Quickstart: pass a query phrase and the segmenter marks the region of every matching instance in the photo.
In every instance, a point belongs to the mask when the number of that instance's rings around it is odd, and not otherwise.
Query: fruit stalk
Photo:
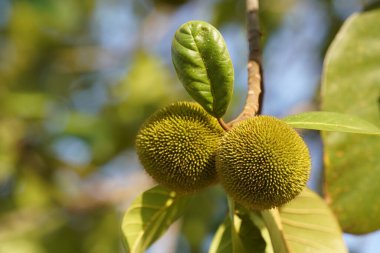
[[[243,110],[239,116],[229,124],[233,125],[241,121],[249,118],[258,114],[260,114],[263,94],[262,66],[262,62],[260,48],[260,43],[261,35],[259,23],[259,15],[258,17],[259,4],[258,0],[246,0],[247,18],[247,28],[248,34],[249,52],[247,70],[248,68],[248,89],[246,101]]]
[[[222,128],[226,131],[229,131],[231,128],[229,125],[224,122],[222,118],[218,118],[218,120],[217,118],[218,122]]]

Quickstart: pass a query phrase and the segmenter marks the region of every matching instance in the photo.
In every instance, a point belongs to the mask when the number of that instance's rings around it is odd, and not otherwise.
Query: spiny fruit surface
[[[310,157],[307,146],[297,132],[284,122],[271,116],[256,116],[240,123],[226,134],[223,137],[217,152],[216,165],[220,180],[226,191],[235,201],[249,208],[256,209],[267,209],[283,205],[291,200],[299,194],[304,188],[309,177],[311,165]]]
[[[177,102],[153,114],[142,127],[139,132],[136,139],[136,148],[138,156],[147,173],[160,184],[178,192],[187,193],[195,192],[216,182],[217,176],[215,165],[215,156],[216,150],[224,131],[219,125],[216,119],[211,116],[200,106],[196,103],[186,102]]]

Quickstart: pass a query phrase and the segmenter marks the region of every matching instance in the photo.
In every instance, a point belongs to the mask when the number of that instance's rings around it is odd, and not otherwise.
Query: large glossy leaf
[[[285,237],[292,252],[299,253],[307,252],[312,253],[318,253],[322,252],[327,253],[342,253],[347,252],[346,246],[344,244],[341,230],[333,214],[325,202],[317,194],[306,188],[298,197],[279,209],[280,215]]]
[[[339,113],[331,112],[318,111],[314,112],[309,112],[293,115],[288,116],[282,120],[295,128],[310,129],[327,131],[346,132],[352,133],[367,134],[380,135],[380,129],[374,125],[362,119],[355,116]]]
[[[380,9],[376,9],[358,14],[355,14],[346,21],[330,47],[326,56],[322,90],[322,109],[328,111],[334,111],[358,116],[380,127],[380,25],[373,25],[379,23],[380,17]],[[380,229],[380,200],[379,196],[380,188],[380,137],[374,136],[350,135],[339,133],[323,133],[325,157],[325,176],[326,196],[344,231],[354,233],[366,233]]]
[[[252,220],[249,214],[240,212],[235,214],[233,219],[234,221],[234,227],[231,226],[232,222],[230,217],[226,217],[225,221],[220,225],[215,235],[210,247],[209,253],[267,253],[272,252],[271,247],[267,246],[262,234],[265,233],[266,229],[264,226],[258,227]]]
[[[233,77],[234,79],[233,66],[228,51],[223,38],[216,28],[205,22],[199,21],[191,21],[182,25],[176,32],[172,44],[172,59],[175,69],[180,80],[190,95],[199,103],[203,106],[205,110],[215,117],[221,118],[225,113],[231,98],[233,89]]]
[[[157,186],[143,193],[135,199],[125,214],[122,223],[122,230],[124,237],[125,246],[128,253],[142,253],[167,230],[172,223],[182,215],[190,198],[187,196],[181,196],[174,192],[166,189],[161,186]]]
[[[265,221],[271,234],[272,242],[275,252],[298,253],[302,253],[306,252],[313,253],[346,253],[347,250],[344,244],[341,231],[337,222],[333,214],[327,205],[319,196],[306,188],[302,193],[293,200],[279,209],[279,213],[274,210],[266,210],[262,212]]]

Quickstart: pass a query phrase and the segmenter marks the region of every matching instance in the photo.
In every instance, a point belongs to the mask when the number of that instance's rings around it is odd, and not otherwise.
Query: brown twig
[[[246,0],[247,16],[247,24],[248,38],[249,48],[248,67],[247,65],[248,73],[248,92],[244,108],[240,115],[236,119],[228,124],[232,126],[238,122],[254,116],[260,114],[262,101],[263,91],[262,70],[260,46],[260,42],[261,34],[259,24],[258,10],[259,10],[259,0]]]

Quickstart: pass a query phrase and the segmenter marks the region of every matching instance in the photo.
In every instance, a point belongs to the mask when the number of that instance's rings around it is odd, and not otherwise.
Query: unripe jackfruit
[[[215,165],[215,155],[218,144],[223,134],[223,130],[219,125],[216,119],[211,116],[200,106],[196,103],[184,102],[177,102],[153,114],[142,127],[139,132],[136,139],[136,148],[138,156],[147,173],[160,184],[172,190],[183,193],[189,193],[197,191],[214,183],[218,180]]]
[[[224,135],[217,152],[216,164],[221,183],[224,187],[227,193],[237,202],[249,208],[256,209],[267,209],[283,205],[293,199],[303,190],[309,177],[311,165],[310,157],[308,149],[305,143],[295,130],[282,121],[270,116],[256,116],[240,123]]]

